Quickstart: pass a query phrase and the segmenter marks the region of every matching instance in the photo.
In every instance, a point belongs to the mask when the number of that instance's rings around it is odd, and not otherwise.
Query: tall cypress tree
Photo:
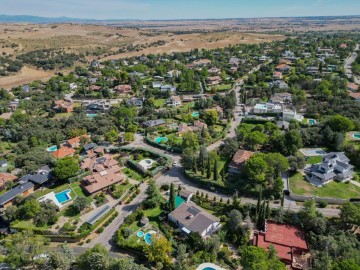
[[[267,202],[265,214],[265,218],[268,219],[269,219],[271,214],[271,210],[269,204],[269,200],[267,200]]]
[[[216,181],[218,180],[218,161],[216,160],[214,164],[213,178],[215,182]]]
[[[207,178],[210,179],[211,177],[211,162],[209,157],[207,167]]]
[[[224,183],[225,181],[225,169],[223,168],[221,172],[222,180]]]
[[[171,213],[174,209],[175,211],[176,206],[175,201],[176,194],[175,193],[175,189],[173,183],[171,183],[170,188],[170,192],[169,205],[169,209]]]

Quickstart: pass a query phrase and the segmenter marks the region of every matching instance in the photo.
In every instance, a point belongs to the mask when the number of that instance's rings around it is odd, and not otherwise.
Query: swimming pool
[[[62,204],[70,200],[71,200],[70,194],[71,190],[69,189],[64,191],[63,191],[56,194],[55,195],[56,198],[59,203]]]
[[[97,114],[87,114],[85,115],[89,118],[93,118],[97,116]]]
[[[59,148],[55,145],[53,146],[52,146],[48,148],[47,147],[47,152],[54,152]]]
[[[317,124],[316,120],[312,119],[308,119],[308,123],[311,125],[316,125]]]
[[[360,133],[354,133],[353,136],[353,138],[358,139],[360,139]]]
[[[217,270],[215,268],[209,267],[205,267],[207,268],[203,268],[202,270]]]
[[[151,242],[152,234],[151,233],[147,233],[147,235],[146,233],[144,239],[147,244],[152,245],[152,240]]]
[[[164,137],[157,137],[154,141],[159,144],[164,143],[166,143],[168,140],[168,138]]]
[[[144,236],[144,232],[142,231],[138,231],[137,233],[137,237],[141,237],[140,238]]]
[[[194,112],[190,115],[193,117],[199,117],[199,112]]]

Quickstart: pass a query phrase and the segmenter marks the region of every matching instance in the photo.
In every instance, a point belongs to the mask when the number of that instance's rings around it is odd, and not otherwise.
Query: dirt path
[[[39,69],[39,70],[35,68],[26,66],[24,66],[18,74],[10,76],[4,77],[0,77],[0,88],[11,89],[11,88],[30,83],[36,80],[42,80],[42,81],[50,79],[55,73],[54,71],[46,71]]]

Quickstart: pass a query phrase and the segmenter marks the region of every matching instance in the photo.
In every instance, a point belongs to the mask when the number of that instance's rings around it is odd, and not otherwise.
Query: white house
[[[174,107],[181,106],[182,104],[180,96],[173,96],[169,98],[168,102],[168,106],[172,106]]]
[[[8,166],[8,164],[6,160],[0,160],[0,168],[3,168]]]
[[[354,166],[350,165],[349,162],[350,161],[344,153],[345,152],[333,152],[323,156],[322,162],[314,165],[307,169],[309,175],[307,176],[314,180],[320,181],[322,183],[326,183],[333,180],[342,181],[350,180],[353,176],[354,172],[353,170]]]
[[[216,217],[210,214],[195,204],[191,202],[184,202],[168,215],[169,220],[176,224],[183,233],[189,234],[192,232],[198,233],[203,237],[215,232],[221,227],[220,220]]]
[[[257,104],[256,104],[253,110],[253,112],[258,114],[267,113],[281,113],[283,110],[283,106],[282,104],[272,103],[259,103]]]
[[[78,87],[76,83],[70,83],[70,89],[72,90],[76,90]]]
[[[302,122],[304,118],[304,116],[300,114],[297,114],[297,112],[292,110],[284,110],[283,113],[283,120],[289,121],[294,120],[298,120],[296,121]]]

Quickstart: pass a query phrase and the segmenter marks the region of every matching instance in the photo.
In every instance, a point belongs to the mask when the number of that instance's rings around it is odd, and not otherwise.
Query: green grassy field
[[[134,170],[133,170],[129,168],[126,168],[122,169],[122,172],[128,177],[134,180],[138,181],[142,181],[144,178],[143,176]]]
[[[360,187],[354,185],[350,183],[343,183],[334,181],[322,187],[316,187],[307,182],[304,176],[298,173],[290,177],[289,182],[290,180],[290,187],[292,192],[299,195],[312,196],[325,197],[346,199],[360,197]]]
[[[322,160],[322,156],[314,156],[306,158],[306,163],[309,164],[316,164],[321,162]]]
[[[162,107],[165,103],[165,99],[157,99],[154,101],[154,105],[157,107]]]

